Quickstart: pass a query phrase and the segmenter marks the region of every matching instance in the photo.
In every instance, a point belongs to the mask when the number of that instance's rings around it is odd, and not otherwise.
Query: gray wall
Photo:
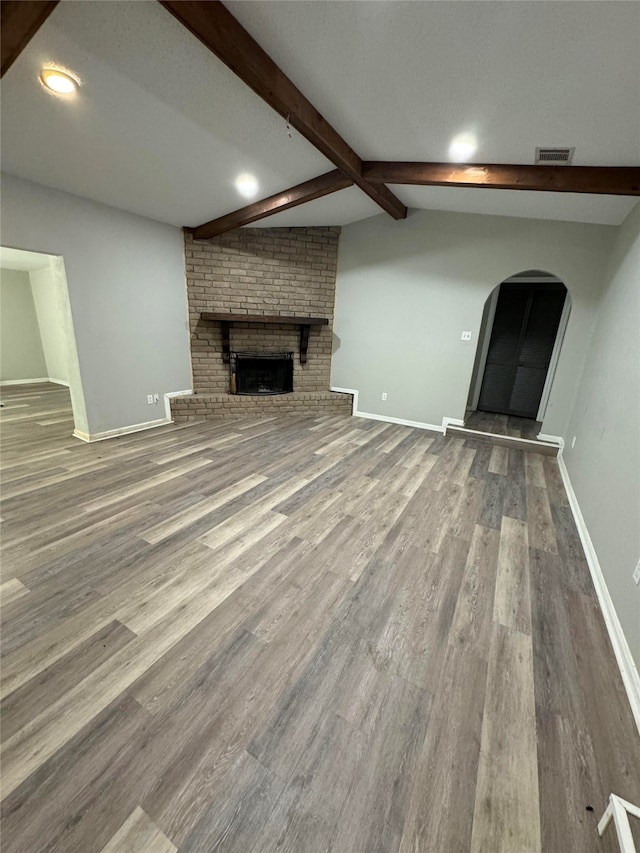
[[[3,269],[0,272],[0,381],[8,381],[42,379],[48,376],[45,360],[28,272]]]
[[[485,300],[498,283],[523,270],[539,269],[554,274],[566,284],[572,298],[572,310],[542,430],[549,435],[565,435],[579,376],[593,329],[595,313],[605,277],[606,265],[616,231],[615,227],[455,213],[411,211],[407,220],[398,223],[382,215],[343,228],[339,249],[335,330],[337,338],[333,359],[332,385],[360,390],[359,410],[426,424],[441,425],[443,417],[464,418]],[[462,330],[472,330],[471,344],[459,340]],[[386,403],[381,400],[382,392],[389,394]]]
[[[640,557],[640,206],[637,206],[619,230],[608,270],[606,286],[568,429],[564,459],[611,596],[636,663],[640,668],[640,588],[632,581],[632,573]],[[574,435],[576,439],[574,449],[570,446]]]
[[[162,394],[191,388],[183,248],[181,230],[3,174],[2,179],[2,244],[12,247],[63,256],[86,408],[86,432],[95,433],[132,426],[165,417]],[[160,404],[147,406],[146,395],[160,393]]]
[[[52,266],[48,266],[43,269],[30,272],[31,286],[47,369],[47,374],[50,380],[69,384],[70,378],[67,349],[68,345],[65,333],[65,302],[67,298],[62,281],[56,277]]]

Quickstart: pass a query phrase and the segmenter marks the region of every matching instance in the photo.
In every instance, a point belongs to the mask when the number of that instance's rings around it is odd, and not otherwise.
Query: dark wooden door
[[[560,283],[551,282],[547,284],[502,284],[500,290],[478,404],[479,410],[531,418],[536,418],[565,300],[566,288]]]

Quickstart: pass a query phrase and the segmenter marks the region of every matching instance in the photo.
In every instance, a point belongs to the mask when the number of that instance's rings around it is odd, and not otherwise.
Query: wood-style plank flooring
[[[542,422],[531,419],[485,412],[479,410],[467,413],[464,424],[465,428],[483,432],[488,432],[500,435],[527,439],[535,441],[542,427]]]
[[[2,840],[4,853],[176,853],[321,853],[586,853],[616,850],[615,838],[598,839],[595,825],[611,791],[640,803],[640,744],[554,459],[399,426],[345,417],[306,417],[172,426],[88,445],[72,439],[68,392],[54,386],[21,386],[4,391],[2,457]]]

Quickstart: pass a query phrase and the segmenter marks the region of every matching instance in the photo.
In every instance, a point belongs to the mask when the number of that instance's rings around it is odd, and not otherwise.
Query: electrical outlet
[[[154,395],[151,394],[147,395],[147,403],[150,405],[154,404],[153,403],[153,396]]]
[[[634,582],[638,585],[640,585],[640,560],[633,573],[633,578]]]
[[[574,448],[576,441],[576,436],[573,436],[571,444],[571,448]]]
[[[464,341],[471,341],[472,333],[471,331],[463,331],[461,334],[461,340]]]
[[[153,395],[154,403],[158,403],[159,401],[159,393],[158,395],[157,393]]]
[[[382,401],[386,401],[387,399],[387,393],[385,392],[383,392],[381,396]]]

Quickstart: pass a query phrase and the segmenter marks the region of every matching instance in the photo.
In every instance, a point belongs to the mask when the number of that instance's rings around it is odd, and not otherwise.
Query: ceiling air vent
[[[575,151],[575,147],[567,148],[554,148],[536,147],[535,164],[565,165],[570,165]]]

